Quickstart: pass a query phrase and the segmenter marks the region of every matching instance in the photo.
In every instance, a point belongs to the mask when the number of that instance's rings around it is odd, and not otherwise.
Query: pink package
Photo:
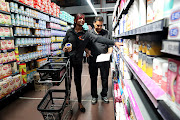
[[[178,61],[173,59],[169,59],[168,62],[168,70],[167,85],[167,92],[169,96],[170,96],[172,101],[177,103],[180,104],[180,61]]]

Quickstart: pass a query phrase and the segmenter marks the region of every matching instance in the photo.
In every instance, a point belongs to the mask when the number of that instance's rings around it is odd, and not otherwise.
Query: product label
[[[177,72],[177,64],[173,62],[169,62],[168,68],[170,68],[168,69],[174,72]]]
[[[169,31],[169,35],[172,37],[177,37],[179,33],[179,28],[177,27],[173,27],[175,28],[171,28]]]
[[[176,10],[178,11],[174,11],[171,15],[171,19],[170,19],[172,22],[177,21],[180,19],[180,10]]]

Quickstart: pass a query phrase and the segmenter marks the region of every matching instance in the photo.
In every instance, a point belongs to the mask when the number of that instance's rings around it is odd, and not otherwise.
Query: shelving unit
[[[152,78],[148,76],[146,72],[145,72],[134,62],[134,58],[131,59],[128,55],[128,53],[123,53],[124,48],[120,49],[114,48],[115,54],[113,58],[116,62],[114,63],[117,67],[117,71],[118,71],[122,82],[123,82],[125,87],[129,89],[128,94],[132,108],[137,120],[144,119],[155,119],[176,120],[180,119],[180,108],[178,103],[172,101],[165,91]],[[162,43],[162,48],[160,52],[163,54],[163,57],[171,57],[175,59],[179,60],[178,58],[180,55],[180,40],[176,39],[177,40],[172,40],[167,38],[168,34],[169,22],[169,18],[164,18],[147,24],[147,20],[145,25],[137,27],[133,29],[128,26],[130,28],[123,28],[123,33],[119,26],[126,24],[128,24],[124,22],[130,22],[125,20],[121,21],[122,17],[129,12],[130,7],[132,13],[132,7],[135,0],[129,0],[125,3],[123,3],[123,7],[120,12],[120,7],[119,7],[121,0],[118,0],[115,7],[113,15],[113,33],[114,33],[112,37],[117,41],[124,41],[121,39],[131,39],[135,41],[133,44],[138,44],[143,41],[143,45],[146,42],[152,42],[155,44],[157,43],[155,42]],[[133,79],[129,80],[124,79],[122,73],[120,69],[120,61],[118,57],[119,55],[123,62],[124,61],[123,65],[127,66],[127,69],[132,73]],[[143,93],[146,97],[140,98],[139,94]],[[150,112],[150,114],[153,112],[154,116],[152,115],[149,115],[145,112]],[[140,103],[144,103],[146,109],[140,104]],[[126,115],[126,119],[129,120],[127,113]],[[133,108],[133,105],[140,108]],[[154,58],[157,56],[149,55]],[[145,56],[148,53],[144,53]],[[146,10],[147,8],[147,2],[146,5]],[[142,100],[141,102],[138,100]]]

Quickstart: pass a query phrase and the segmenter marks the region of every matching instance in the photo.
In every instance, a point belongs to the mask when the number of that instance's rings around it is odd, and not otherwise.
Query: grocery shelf
[[[19,74],[21,73],[13,73],[15,74],[11,74],[10,76],[14,76]],[[1,78],[0,81],[3,81]],[[8,75],[8,77],[9,77],[9,76]],[[5,76],[5,78],[6,78],[6,77]],[[4,78],[3,77],[3,79],[4,79]]]
[[[149,98],[157,109],[158,104],[158,100],[163,100],[165,96],[165,93],[153,80],[140,68],[128,57],[126,56],[125,58],[122,54],[121,57],[125,62],[128,67],[136,78],[143,89],[148,96]]]
[[[165,28],[167,24],[167,19],[164,19],[151,23],[145,25],[129,31],[122,33],[114,37],[123,37],[127,36],[136,35],[142,34],[155,32],[162,31],[164,30],[164,26]]]
[[[15,50],[16,49],[9,49],[7,50],[0,50],[0,54],[1,53],[11,52]]]
[[[140,86],[139,86],[137,81],[135,80],[127,80],[125,79],[124,81],[126,88],[130,101],[130,103],[132,107],[134,114],[137,120],[159,120],[159,117],[154,107],[149,102],[147,98],[148,97],[144,95],[142,91]]]
[[[12,25],[4,24],[0,24],[0,27],[12,27]]]
[[[31,35],[20,35],[14,34],[14,37],[26,37],[24,38],[28,37],[39,38],[39,37],[42,38],[48,38],[52,36],[43,36]]]
[[[0,13],[7,14],[7,15],[11,15],[11,13],[9,12],[5,12],[7,11],[0,10]]]
[[[179,110],[175,111],[171,111],[173,110],[168,106],[168,104],[163,101],[159,101],[158,104],[158,110],[159,114],[163,117],[164,120],[179,120],[180,119]]]
[[[7,64],[14,63],[12,62],[17,62],[17,60],[13,60],[15,61],[12,61],[0,64],[0,66]]]
[[[162,43],[162,48],[161,52],[170,54],[178,56],[180,56],[180,40],[163,40]]]
[[[113,28],[114,31],[117,26],[119,22],[119,18],[120,20],[122,18],[122,14],[126,14],[128,11],[131,5],[133,4],[134,0],[128,0],[128,2],[127,3],[121,11],[119,15],[117,20],[118,20],[115,24],[115,26]]]
[[[50,51],[52,51],[63,50],[62,48],[58,48],[60,49],[54,49]]]
[[[0,37],[0,40],[13,40],[15,38],[13,37]]]
[[[36,44],[24,45],[19,45],[14,47],[28,47],[32,46],[45,45],[49,45],[51,43],[45,43],[43,44]]]
[[[66,27],[67,27],[67,25],[63,25],[63,24],[51,21],[48,22],[53,23]],[[64,20],[63,22],[65,22]]]
[[[48,15],[49,15],[49,14],[42,11],[31,6],[30,6],[18,1],[19,0],[11,0],[11,2],[15,2],[19,4],[32,9],[42,13]]]
[[[48,56],[50,55],[46,55],[46,56],[39,57],[32,59],[24,61],[21,61],[16,64],[26,63],[34,60],[35,60],[43,58]]]

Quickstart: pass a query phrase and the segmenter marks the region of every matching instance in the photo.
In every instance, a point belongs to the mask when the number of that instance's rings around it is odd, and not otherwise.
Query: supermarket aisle
[[[112,94],[111,89],[111,77],[109,77],[109,91],[108,96],[110,100],[110,102],[109,104],[105,104],[102,102],[100,96],[98,102],[96,105],[91,105],[90,86],[90,81],[88,69],[88,65],[86,62],[83,67],[82,82],[82,88],[83,94],[82,92],[83,105],[85,106],[86,110],[86,112],[85,113],[81,113],[78,109],[78,103],[77,103],[75,87],[74,83],[73,81],[72,86],[71,93],[72,91],[71,98],[72,102],[73,112],[72,120],[114,120],[114,111]],[[37,110],[37,106],[41,100],[45,93],[45,91],[37,92],[36,92],[33,90],[26,92],[22,97],[21,97],[10,104],[0,111],[0,120],[43,120],[42,116],[41,115]],[[101,83],[100,76],[98,76],[98,94],[100,94],[101,90]],[[64,87],[64,83],[60,86],[60,88]],[[54,89],[59,88],[59,87],[54,87]]]

